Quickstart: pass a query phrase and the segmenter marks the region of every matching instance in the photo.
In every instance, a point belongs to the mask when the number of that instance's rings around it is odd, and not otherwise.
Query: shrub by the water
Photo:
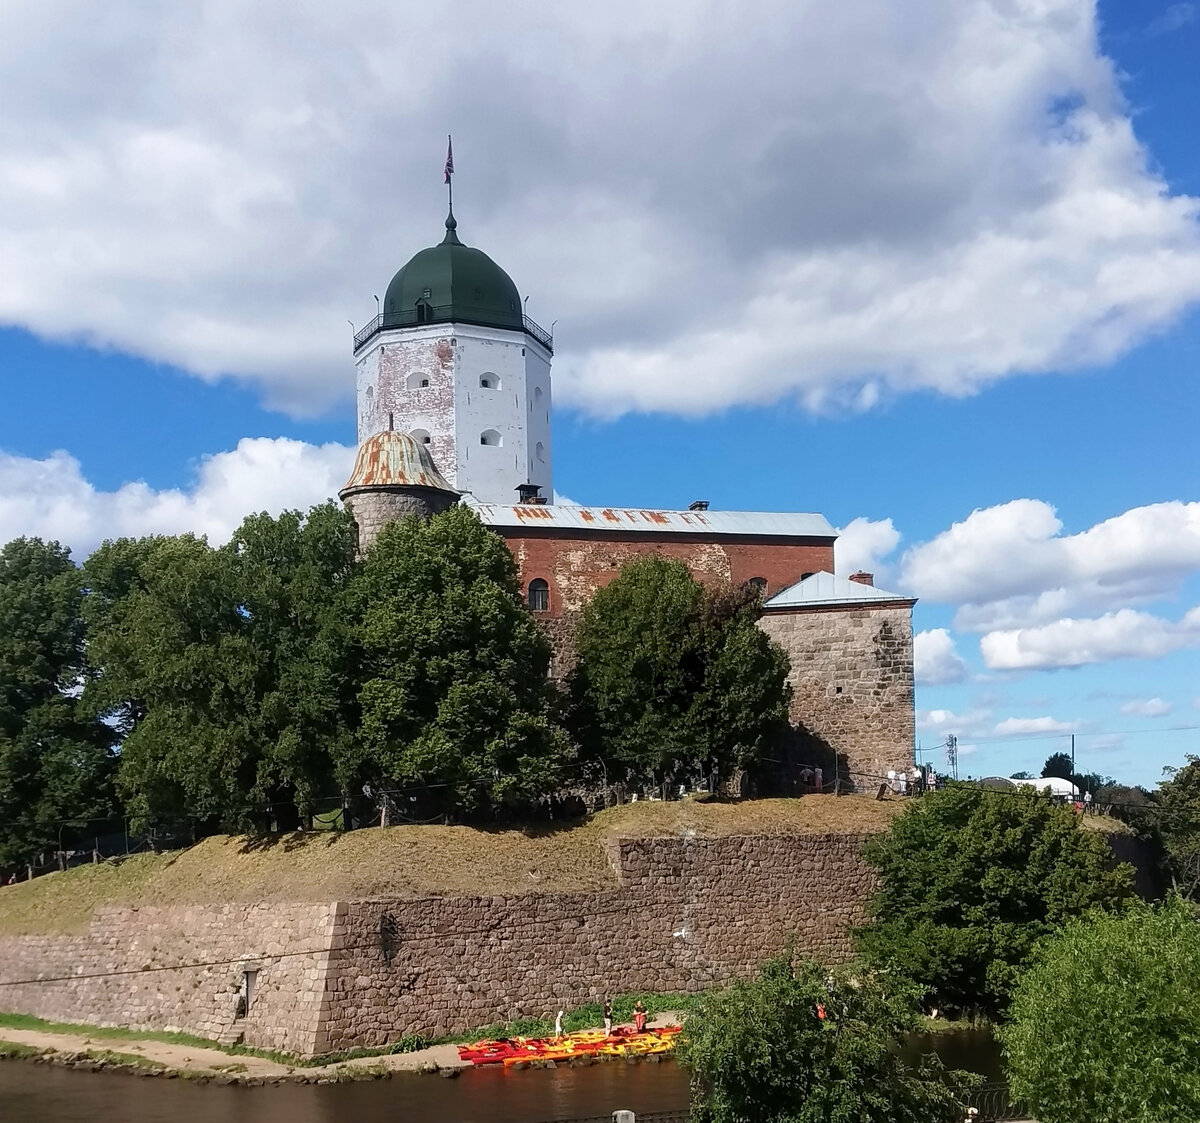
[[[915,1069],[901,1061],[898,1048],[902,1034],[915,1026],[914,992],[872,976],[838,971],[829,977],[817,964],[781,958],[767,963],[758,978],[700,998],[685,1025],[677,1055],[691,1075],[693,1123],[877,1123],[958,1123],[964,1116],[963,1096],[974,1079],[970,1074],[947,1071],[932,1057]]]
[[[1038,949],[1035,963],[1016,986],[1011,1009],[1011,1025],[1000,1031],[1013,1093],[1040,1123],[1190,1123],[1200,1117],[1200,924],[1191,908],[1175,899],[1160,908],[1137,907],[1120,915],[1095,915],[1073,921]]]

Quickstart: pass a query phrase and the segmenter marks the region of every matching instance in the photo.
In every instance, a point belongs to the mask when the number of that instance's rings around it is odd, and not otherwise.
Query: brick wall
[[[247,1043],[306,1054],[387,1043],[407,1032],[443,1032],[519,1015],[537,1015],[612,993],[643,989],[693,991],[753,972],[795,932],[800,949],[828,963],[850,955],[849,928],[860,918],[875,881],[860,855],[864,835],[847,835],[623,840],[610,844],[615,887],[595,893],[433,898],[306,905],[239,905],[99,910],[86,934],[0,938],[0,982],[37,976],[84,975],[185,963],[211,965],[147,973],[0,988],[0,1008],[56,1019],[152,1029],[178,1028],[214,1038],[230,1024],[244,967],[258,969],[251,1009],[244,1022]]]
[[[546,580],[550,587],[549,617],[580,610],[597,589],[609,583],[627,561],[644,556],[659,556],[684,562],[696,578],[729,581],[739,584],[755,577],[766,578],[768,595],[773,595],[798,582],[804,574],[821,571],[833,572],[833,540],[772,540],[665,533],[657,536],[650,533],[623,534],[612,531],[539,531],[523,528],[494,528],[507,540],[519,567],[523,589],[534,577]]]

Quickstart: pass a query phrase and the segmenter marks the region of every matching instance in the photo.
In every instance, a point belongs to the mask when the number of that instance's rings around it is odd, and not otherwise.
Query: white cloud
[[[847,576],[864,569],[880,577],[884,559],[897,547],[901,537],[890,518],[875,521],[860,517],[838,530],[838,538],[835,544],[835,568],[838,574]]]
[[[285,438],[244,438],[235,449],[205,457],[198,466],[192,488],[155,490],[141,482],[128,483],[114,491],[98,491],[82,474],[79,462],[65,452],[56,452],[43,461],[0,453],[0,543],[25,534],[56,540],[71,548],[77,561],[107,538],[190,531],[208,536],[213,543],[225,541],[246,515],[263,509],[273,513],[290,508],[306,508],[336,494],[350,473],[355,451],[337,444],[315,446]]]
[[[1170,702],[1158,697],[1130,701],[1120,707],[1120,712],[1127,715],[1153,718],[1167,715],[1172,712],[1173,706]]]
[[[1025,735],[1047,733],[1069,733],[1078,729],[1078,723],[1064,722],[1049,716],[1042,716],[1031,718],[1008,718],[995,725],[994,733],[998,736]]]
[[[946,629],[933,629],[917,633],[913,640],[914,675],[917,685],[940,685],[961,682],[967,677],[968,667],[957,651],[953,639]]]
[[[917,731],[937,734],[950,733],[972,737],[978,737],[991,731],[992,713],[987,709],[972,709],[957,713],[951,710],[934,708],[925,710],[918,710],[916,716]]]
[[[902,561],[903,583],[925,599],[958,605],[955,626],[968,631],[999,631],[1059,621],[1073,613],[1123,608],[1174,594],[1187,574],[1200,570],[1200,502],[1172,501],[1134,508],[1074,535],[1061,535],[1062,524],[1052,506],[1040,500],[1022,499],[976,511],[937,537],[908,551]]]
[[[602,415],[647,408],[697,414],[733,405],[797,397],[812,406],[868,407],[882,395],[919,388],[964,395],[1005,376],[1107,361],[1200,299],[1200,241],[1196,199],[1172,195],[1134,135],[1111,62],[1099,53],[1094,0],[753,1],[736,21],[714,3],[579,5],[463,0],[432,6],[292,0],[284,36],[272,7],[219,0],[200,5],[63,2],[8,7],[0,60],[0,126],[0,320],[55,338],[81,339],[176,364],[205,378],[230,373],[258,381],[272,401],[303,412],[350,393],[347,316],[362,323],[396,267],[439,234],[443,132],[455,129],[460,233],[511,270],[539,320],[559,320],[556,399]]]
[[[1177,622],[1130,609],[1124,609],[1092,619],[1065,618],[1043,626],[990,632],[981,637],[980,648],[985,664],[992,670],[1022,670],[1080,666],[1120,659],[1156,658],[1187,647],[1200,645],[1200,608],[1194,608]]]

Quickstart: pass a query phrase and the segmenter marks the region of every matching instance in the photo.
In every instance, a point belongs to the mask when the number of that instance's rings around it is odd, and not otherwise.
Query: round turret
[[[427,448],[407,433],[386,429],[370,437],[360,446],[352,473],[338,495],[358,523],[360,551],[368,550],[386,524],[397,519],[412,516],[428,518],[456,504],[460,497],[439,472]]]
[[[463,245],[456,233],[456,220],[451,212],[446,221],[446,235],[440,244],[420,251],[395,274],[387,289],[383,305],[383,329],[424,323],[457,322],[524,330],[524,321],[519,293],[511,278],[485,252]]]

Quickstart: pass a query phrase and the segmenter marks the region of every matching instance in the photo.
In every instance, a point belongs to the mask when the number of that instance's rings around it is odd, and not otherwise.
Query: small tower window
[[[539,578],[535,578],[528,584],[527,603],[529,610],[537,612],[544,612],[549,610],[549,587],[546,580]]]
[[[535,450],[535,454],[536,460],[540,463],[545,463],[546,457],[546,452],[544,443],[540,441],[536,443]]]
[[[501,434],[497,431],[493,429],[482,431],[480,438],[480,444],[486,446],[502,446],[502,441]]]
[[[757,576],[749,579],[745,584],[757,590],[760,596],[765,596],[767,589],[767,579]]]
[[[407,383],[407,388],[411,390],[421,388],[427,388],[429,385],[429,376],[423,373],[419,372],[408,376]]]
[[[491,372],[486,372],[480,376],[480,384],[481,388],[496,389],[501,389],[501,384],[499,377],[495,374]]]
[[[414,429],[409,433],[419,444],[428,445],[432,442],[429,432],[422,429]]]

